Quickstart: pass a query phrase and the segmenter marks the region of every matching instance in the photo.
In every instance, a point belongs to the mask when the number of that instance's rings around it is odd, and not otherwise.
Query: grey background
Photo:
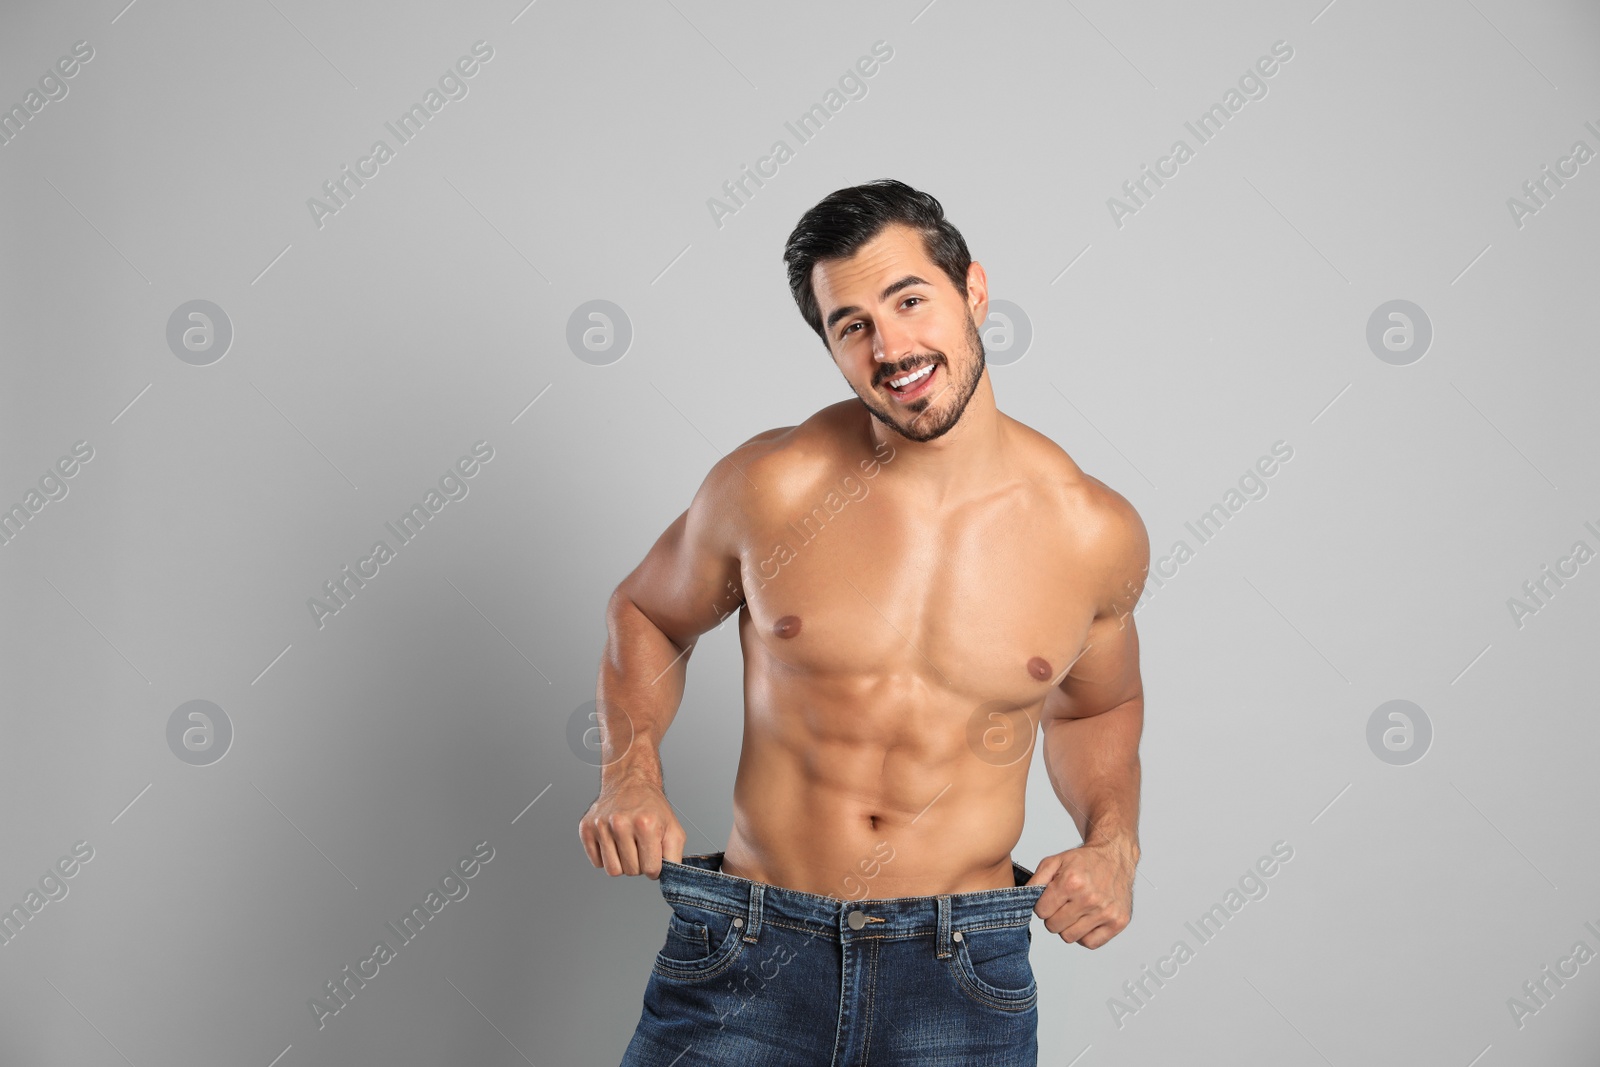
[[[4,6],[0,103],[10,108],[80,39],[95,55],[0,153],[4,417],[0,424],[0,504],[9,509],[80,439],[95,455],[1,552],[0,904],[16,904],[78,840],[95,854],[0,952],[0,1062],[24,1064],[616,1064],[626,1044],[667,913],[655,883],[592,869],[575,832],[598,776],[565,742],[569,715],[593,695],[606,596],[686,503],[720,452],[850,394],[789,300],[778,255],[799,213],[834,188],[891,175],[938,195],[1004,298],[1029,316],[1030,350],[992,373],[1001,409],[1047,434],[1139,508],[1158,558],[1279,439],[1295,451],[1254,500],[1139,608],[1147,699],[1141,866],[1133,925],[1098,952],[1036,936],[1043,1064],[1593,1064],[1600,1041],[1600,963],[1589,963],[1520,1028],[1506,1001],[1600,926],[1594,674],[1600,563],[1589,563],[1519,628],[1506,602],[1580,539],[1600,548],[1593,321],[1596,162],[1518,227],[1506,201],[1600,123],[1600,12],[1579,2],[1111,4],[816,3],[763,10],[727,3],[209,4],[117,1]],[[728,625],[706,637],[663,755],[692,852],[724,847],[739,734],[739,649]],[[320,1031],[308,1003],[481,840],[495,850],[469,887]],[[495,458],[322,629],[305,606],[480,439]],[[454,100],[319,229],[306,205],[480,39],[495,50]],[[1136,215],[1115,226],[1107,204],[1281,39],[1295,55]],[[1295,857],[1121,1027],[1108,1005],[1280,840]],[[1367,317],[1393,298],[1424,308],[1435,336],[1423,359],[1395,367],[1367,347]],[[1425,759],[1395,767],[1367,747],[1368,717],[1393,698],[1416,702],[1434,730]],[[168,316],[196,298],[221,306],[234,332],[223,359],[194,367],[167,346]],[[567,347],[568,316],[596,298],[623,308],[634,334],[622,359],[597,367]],[[225,758],[194,767],[167,745],[173,710],[197,698],[216,702],[234,729]],[[784,130],[880,39],[895,52],[808,145]],[[1029,866],[1078,840],[1037,765],[1018,860]],[[796,155],[719,228],[705,203],[782,137]]]

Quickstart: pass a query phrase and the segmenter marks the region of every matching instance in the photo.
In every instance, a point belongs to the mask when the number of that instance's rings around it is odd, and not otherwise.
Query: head
[[[955,427],[984,376],[985,358],[978,326],[987,316],[986,278],[980,265],[972,261],[962,235],[947,221],[939,201],[900,182],[886,179],[833,192],[805,213],[789,237],[784,252],[791,291],[802,316],[817,334],[851,387],[875,418],[911,441],[930,441]],[[931,374],[898,393],[888,383],[930,365]]]

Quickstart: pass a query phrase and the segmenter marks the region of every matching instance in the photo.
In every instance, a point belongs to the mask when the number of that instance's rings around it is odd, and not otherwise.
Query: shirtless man
[[[933,197],[889,180],[837,191],[804,215],[784,250],[796,303],[856,395],[798,424],[758,434],[715,464],[692,501],[611,596],[597,702],[608,745],[599,795],[579,824],[591,865],[659,880],[674,911],[626,1064],[711,1063],[833,1063],[927,1063],[933,1048],[962,1062],[1033,1064],[1036,989],[1026,959],[1032,914],[1064,941],[1098,949],[1130,922],[1135,863],[1143,704],[1133,612],[1147,571],[1148,537],[1127,500],[1081,469],[1054,441],[997,411],[978,328],[988,317],[987,277]],[[666,797],[658,747],[679,706],[694,642],[736,609],[744,664],[743,739],[726,850],[684,859],[686,836]],[[1026,781],[1040,725],[1046,770],[1083,843],[1042,858],[1032,874],[1011,859],[1023,825]],[[774,368],[744,367],[770,384]]]

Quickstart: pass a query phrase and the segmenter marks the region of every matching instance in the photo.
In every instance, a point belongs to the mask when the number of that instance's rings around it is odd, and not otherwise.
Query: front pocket
[[[724,972],[743,952],[743,918],[712,909],[669,900],[673,908],[664,945],[657,955],[653,969],[661,977],[681,981],[706,980]]]
[[[703,960],[711,954],[708,928],[704,923],[684,919],[675,912],[669,916],[667,937],[659,955],[682,964],[691,964]]]
[[[1037,986],[1028,957],[1032,930],[1026,925],[962,932],[961,939],[952,941],[953,954],[949,962],[958,984],[969,997],[984,1005],[1006,1011],[1021,1012],[1033,1007],[1037,1000]]]

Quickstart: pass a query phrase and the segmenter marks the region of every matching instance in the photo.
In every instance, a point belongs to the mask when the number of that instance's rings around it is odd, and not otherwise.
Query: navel
[[[1053,672],[1050,663],[1041,657],[1035,656],[1028,662],[1028,671],[1036,678],[1040,680],[1047,680],[1052,677]]]
[[[793,615],[787,615],[778,619],[773,625],[773,633],[780,638],[792,638],[799,634],[802,624],[800,617]]]

